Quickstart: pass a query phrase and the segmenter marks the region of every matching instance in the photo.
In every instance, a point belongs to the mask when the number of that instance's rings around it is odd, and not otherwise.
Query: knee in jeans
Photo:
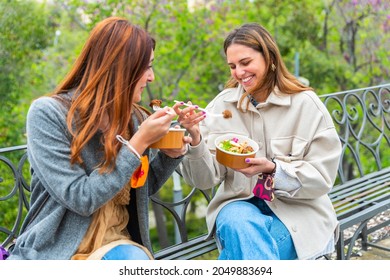
[[[262,214],[255,206],[250,203],[246,202],[233,202],[223,207],[223,208],[218,215],[217,219],[218,227],[221,228],[226,228],[226,230],[236,231],[240,231],[245,228],[253,226],[267,229],[271,226],[272,222],[272,217]]]
[[[244,210],[238,206],[240,205],[234,205],[237,203],[232,203],[223,208],[218,215],[217,219],[220,226],[226,227],[230,230],[234,230],[241,227],[240,226],[240,225],[244,225],[248,223],[250,223],[251,217],[248,217],[247,212],[241,210]]]
[[[102,260],[148,260],[150,259],[148,255],[140,248],[136,246],[128,244],[122,244],[116,246],[106,253],[102,258]]]

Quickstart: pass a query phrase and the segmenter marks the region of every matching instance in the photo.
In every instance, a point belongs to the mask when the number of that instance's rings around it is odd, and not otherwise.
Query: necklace
[[[250,101],[253,105],[255,107],[260,103],[258,102],[254,99],[252,95],[248,95],[248,97]]]

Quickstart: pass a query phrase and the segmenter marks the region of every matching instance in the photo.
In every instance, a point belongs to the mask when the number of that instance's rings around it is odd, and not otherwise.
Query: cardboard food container
[[[186,129],[178,128],[170,128],[168,133],[158,141],[149,146],[151,147],[149,148],[162,149],[173,149],[182,148],[184,144],[183,142],[183,138],[185,134]]]
[[[215,139],[216,153],[216,158],[219,163],[227,167],[238,169],[249,167],[250,164],[246,163],[245,160],[247,158],[254,158],[259,149],[259,147],[257,143],[251,139],[244,136],[232,134],[226,134],[219,137]],[[253,152],[241,154],[241,153],[232,152],[222,149],[220,145],[223,141],[227,140],[231,140],[234,139],[238,142],[232,141],[239,145],[247,144],[253,148]]]

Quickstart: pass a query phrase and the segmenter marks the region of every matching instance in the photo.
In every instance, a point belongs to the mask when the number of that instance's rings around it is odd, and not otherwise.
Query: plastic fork
[[[152,108],[155,112],[156,111],[162,110],[164,109],[156,105],[153,105]],[[171,115],[172,113],[173,112],[167,111],[165,111],[165,113]]]
[[[199,107],[195,106],[198,107],[194,109],[208,113],[205,115],[209,116],[222,117],[223,115],[224,114],[212,113],[208,112],[206,109]],[[186,103],[182,103],[182,101],[174,100],[175,103],[180,103],[180,104],[185,106],[188,107],[194,106],[196,105]]]

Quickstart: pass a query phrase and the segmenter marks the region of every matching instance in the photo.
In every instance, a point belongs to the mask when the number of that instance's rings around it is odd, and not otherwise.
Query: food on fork
[[[232,118],[232,112],[231,111],[226,109],[226,110],[223,111],[222,114],[224,118],[229,119],[227,118]]]
[[[216,116],[222,116],[224,118],[229,119],[227,118],[232,118],[232,112],[229,110],[225,110],[221,113],[223,114],[211,113],[209,113],[206,109],[199,107],[197,107],[196,110],[199,110],[207,113],[206,115],[218,117]],[[181,102],[183,101],[174,100],[175,103],[182,103],[180,104],[188,107],[193,106],[195,106],[195,105],[187,103]]]
[[[162,100],[157,99],[153,99],[149,104],[149,106],[154,110],[152,111],[156,111],[163,110],[165,111],[165,113],[170,115],[173,114],[173,113],[167,110],[164,110],[166,108],[161,108]]]
[[[149,105],[152,109],[154,106],[161,107],[162,101],[162,100],[157,99],[153,99],[149,104]]]

